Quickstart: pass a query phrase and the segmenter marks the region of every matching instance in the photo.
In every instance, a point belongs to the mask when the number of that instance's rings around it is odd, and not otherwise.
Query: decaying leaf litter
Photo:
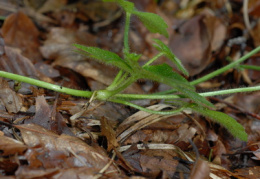
[[[259,93],[241,94],[211,98],[218,110],[230,115],[245,127],[248,137],[247,143],[234,138],[224,128],[197,114],[186,111],[182,114],[171,116],[163,116],[150,114],[112,103],[102,104],[94,100],[86,110],[82,110],[89,99],[82,99],[37,88],[27,84],[21,84],[1,78],[0,96],[1,100],[1,121],[10,124],[15,128],[1,124],[1,175],[13,178],[35,178],[39,177],[62,178],[66,177],[75,178],[91,177],[98,178],[132,177],[185,178],[217,178],[241,178],[258,177],[259,143]],[[112,81],[116,69],[90,60],[72,52],[72,44],[77,43],[99,47],[119,53],[122,47],[123,29],[123,12],[116,6],[109,6],[99,1],[84,2],[80,1],[72,3],[65,0],[47,1],[42,2],[26,1],[19,3],[2,1],[0,12],[5,19],[1,21],[1,57],[0,66],[2,70],[24,75],[76,89],[102,89]],[[179,57],[192,76],[190,81],[228,64],[227,55],[233,61],[260,44],[259,31],[259,1],[249,1],[247,14],[243,10],[243,1],[182,1],[178,3],[172,0],[158,1],[149,0],[145,1],[133,1],[139,10],[157,13],[165,19],[169,26],[170,41],[156,34],[150,34],[137,19],[132,19],[132,27],[130,33],[130,43],[132,51],[144,53],[149,58],[156,52],[151,46],[153,37],[159,38],[170,46],[172,51]],[[259,84],[259,72],[238,67],[209,81],[198,85],[196,90],[203,91]],[[146,81],[139,81],[128,89],[128,93],[149,93],[166,89],[167,86]],[[156,109],[168,109],[172,106],[163,105],[158,101],[138,101],[145,106]],[[247,60],[245,65],[259,65],[259,54]],[[251,26],[246,26],[243,19],[249,19]],[[142,56],[141,63],[145,63],[146,57]],[[72,119],[76,114],[80,114],[76,120]],[[168,61],[162,57],[160,61]],[[193,152],[197,148],[198,152]]]

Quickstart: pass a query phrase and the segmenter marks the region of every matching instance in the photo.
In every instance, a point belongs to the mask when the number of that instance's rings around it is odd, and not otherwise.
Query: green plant
[[[118,67],[120,70],[114,79],[114,80],[106,89],[93,92],[91,91],[84,91],[71,89],[22,76],[2,71],[0,71],[0,76],[11,79],[27,83],[59,92],[82,97],[93,97],[97,100],[108,101],[128,105],[147,112],[166,115],[178,113],[185,109],[190,109],[210,118],[225,127],[236,137],[244,141],[247,141],[247,135],[243,127],[235,120],[226,114],[214,111],[214,105],[204,98],[206,96],[210,96],[240,92],[244,92],[260,90],[260,86],[235,89],[225,90],[198,94],[195,90],[194,85],[210,79],[239,64],[246,59],[259,51],[260,51],[260,46],[238,60],[218,70],[192,82],[188,82],[185,78],[172,70],[172,67],[166,64],[155,65],[151,65],[155,60],[162,56],[165,56],[171,60],[182,74],[188,77],[188,73],[179,60],[163,42],[157,39],[154,39],[154,47],[160,52],[141,67],[138,62],[138,61],[141,56],[140,54],[132,53],[130,51],[128,39],[131,14],[137,16],[149,31],[153,33],[160,33],[168,38],[167,25],[161,17],[153,13],[141,12],[136,10],[133,3],[123,0],[103,0],[107,2],[116,2],[125,10],[125,24],[123,58],[112,52],[93,47],[88,47],[78,44],[73,45],[79,49],[77,51],[95,60]],[[162,92],[153,94],[140,95],[136,94],[122,94],[121,92],[138,79],[147,79],[166,84],[172,87],[172,90]],[[136,105],[130,101],[138,99],[166,99],[166,102],[175,106],[174,110],[166,111],[155,111]],[[190,101],[184,100],[185,99],[190,99]]]

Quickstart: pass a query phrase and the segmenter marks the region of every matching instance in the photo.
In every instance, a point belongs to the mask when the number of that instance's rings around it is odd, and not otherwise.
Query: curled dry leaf
[[[54,104],[52,110],[51,108],[47,103],[44,97],[42,96],[38,96],[36,99],[36,113],[34,117],[32,119],[26,120],[26,123],[30,123],[31,122],[35,124],[39,125],[58,134],[65,133],[63,134],[73,135],[73,134],[67,126],[61,114],[57,112],[56,111],[56,107]]]
[[[47,39],[44,44],[40,49],[44,57],[48,59],[55,59],[53,66],[60,66],[71,69],[82,75],[82,76],[94,79],[94,80],[106,85],[110,85],[117,71],[115,68],[99,63],[93,60],[89,60],[86,56],[73,52],[72,44],[75,43],[82,44],[88,46],[97,46],[97,42],[99,39],[91,34],[83,31],[77,30],[79,31],[61,28],[52,28],[50,32],[47,37]],[[127,89],[127,92],[132,93],[141,93],[142,90],[140,88],[136,83]],[[91,87],[92,90],[98,90],[92,87]]]
[[[226,33],[226,28],[224,24],[217,18],[208,11],[204,11],[204,12],[200,14],[185,22],[178,27],[172,35],[170,39],[169,45],[174,54],[181,60],[183,64],[186,68],[191,76],[195,75],[203,71],[210,62],[213,51],[217,51],[220,47],[225,39]]]
[[[52,66],[42,62],[38,62],[40,63],[36,63],[35,66],[36,69],[43,74],[51,78],[55,78],[60,76],[60,75],[59,71],[53,68]]]
[[[32,63],[29,59],[22,55],[20,50],[15,48],[5,46],[5,54],[0,57],[1,61],[0,62],[0,69],[5,71],[17,74],[34,78],[38,78],[38,75],[36,70]]]
[[[174,175],[176,171],[177,166],[179,162],[173,158],[179,155],[174,151],[172,150],[148,150],[146,151],[141,152],[140,159],[140,165],[142,169],[142,171],[151,176],[159,176],[159,175],[161,172],[166,173],[167,178],[173,178]]]
[[[39,51],[39,47],[40,45],[38,37],[39,35],[39,31],[29,17],[22,12],[18,12],[13,14],[12,14],[6,18],[2,27],[2,33],[4,37],[6,44],[13,47],[16,47],[22,50],[22,54],[28,58],[33,62],[41,61],[42,57]]]
[[[162,178],[174,178],[175,173],[177,168],[180,166],[181,170],[187,169],[187,174],[190,170],[188,169],[178,162],[174,157],[186,159],[185,156],[189,157],[185,153],[177,147],[171,144],[138,144],[136,145],[128,146],[124,146],[119,149],[121,152],[124,151],[122,155],[123,155],[126,161],[133,167],[136,172],[140,172],[145,174],[145,176],[148,176],[153,178],[157,177]],[[166,177],[164,177],[160,176],[162,175]],[[127,149],[126,151],[123,149]]]
[[[39,146],[41,146],[46,149],[50,150],[54,150],[62,152],[68,156],[71,152],[74,155],[79,155],[84,157],[83,161],[88,168],[91,168],[102,169],[109,161],[110,160],[105,153],[101,148],[97,146],[93,147],[88,145],[84,142],[78,138],[66,135],[58,135],[38,125],[34,124],[26,124],[17,126],[15,127],[17,128],[21,131],[22,137],[26,145],[31,148]],[[110,166],[107,171],[115,170],[114,166]]]
[[[48,35],[47,39],[44,43],[44,45],[40,48],[42,53],[45,58],[51,59],[55,59],[54,66],[56,65],[72,69],[85,77],[89,77],[94,79],[104,84],[108,85],[112,81],[112,77],[110,70],[99,70],[104,66],[97,63],[92,63],[87,61],[86,57],[73,52],[72,44],[75,43],[85,44],[89,46],[96,46],[96,37],[86,32],[72,30],[60,28],[53,28]],[[105,73],[109,71],[110,73]]]
[[[108,145],[108,149],[106,150],[111,151],[113,149],[118,147],[119,145],[116,139],[116,134],[108,120],[104,117],[102,117],[100,121],[101,123],[101,135],[102,135],[106,136]]]
[[[15,92],[11,89],[6,81],[2,78],[0,78],[0,99],[4,105],[8,112],[12,113],[16,113],[21,109],[22,105],[22,98]]]
[[[34,66],[30,59],[29,59],[23,55],[21,50],[16,48],[5,46],[4,41],[2,38],[1,41],[0,48],[3,50],[1,51],[2,55],[0,57],[0,70],[9,72],[29,77],[43,80],[51,83],[51,79],[50,79],[42,74],[40,75]],[[26,94],[31,93],[30,85],[26,83],[21,83],[20,89],[18,91],[19,93]]]

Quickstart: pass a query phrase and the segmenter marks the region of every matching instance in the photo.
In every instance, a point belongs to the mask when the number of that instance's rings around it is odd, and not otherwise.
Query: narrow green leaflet
[[[247,141],[247,137],[248,137],[247,133],[245,131],[244,127],[236,121],[236,120],[224,113],[210,110],[205,108],[202,108],[196,105],[196,106],[191,107],[191,109],[203,115],[212,119],[213,121],[218,123],[228,129],[231,134],[236,137],[242,140],[243,141]]]
[[[116,54],[112,52],[105,50],[100,49],[95,47],[87,47],[83,45],[76,44],[72,44],[76,47],[85,52],[86,52],[86,56],[87,55],[91,58],[98,60],[106,64],[109,64],[117,67],[128,72],[132,72],[132,68],[122,59]]]
[[[168,26],[164,20],[158,15],[153,13],[142,12],[135,10],[132,13],[138,17],[149,31],[153,33],[158,33],[163,35],[168,38],[169,35],[168,34],[167,30]]]
[[[148,79],[152,80],[169,85],[181,93],[195,102],[199,104],[205,105],[209,107],[214,107],[214,105],[198,94],[195,90],[194,86],[190,85],[190,84],[187,80],[177,73],[174,72],[170,66],[164,63],[165,64],[158,65],[154,65],[146,66],[143,68],[146,72],[142,72],[142,77]]]
[[[164,53],[176,66],[184,75],[189,76],[188,72],[182,64],[180,60],[175,56],[169,48],[169,47],[164,44],[161,40],[157,39],[153,39],[153,41],[158,44],[155,44],[153,45],[157,50]]]
[[[144,69],[153,73],[157,75],[161,76],[166,79],[171,79],[173,83],[175,82],[179,83],[183,83],[187,85],[188,88],[195,90],[195,88],[191,85],[190,84],[186,79],[177,73],[172,70],[172,67],[165,63],[158,65],[153,65],[145,66]],[[175,85],[174,83],[173,85]]]

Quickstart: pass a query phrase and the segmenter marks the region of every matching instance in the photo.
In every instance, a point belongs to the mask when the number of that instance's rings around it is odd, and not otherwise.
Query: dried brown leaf
[[[140,164],[141,166],[143,171],[149,175],[153,176],[157,176],[161,173],[159,172],[167,173],[166,177],[172,178],[176,170],[176,168],[179,162],[178,161],[173,159],[175,157],[179,155],[174,152],[175,151],[169,150],[170,151],[164,150],[150,150],[142,152],[141,151]]]
[[[27,148],[28,147],[21,142],[16,140],[9,137],[4,136],[0,136],[0,149],[2,152],[1,151],[1,156],[5,156],[17,154],[22,154]]]
[[[126,119],[121,123],[117,129],[117,140],[120,142],[122,142],[128,137],[139,130],[151,124],[156,122],[167,118],[171,116],[152,114],[142,111],[140,111],[138,112]],[[158,104],[160,105],[156,105],[148,107],[148,109],[157,110],[159,111],[165,108],[171,108],[171,106],[162,104]],[[170,115],[172,116],[176,115],[175,113],[174,115]]]
[[[31,123],[31,122],[35,124],[39,125],[49,130],[51,129],[51,121],[52,123],[51,114],[51,110],[44,97],[45,96],[37,96],[36,101],[36,112],[35,116],[31,119],[27,120],[26,123]],[[54,130],[53,132],[55,132]]]
[[[97,46],[95,41],[96,37],[86,32],[72,30],[60,28],[53,28],[48,35],[47,40],[44,42],[44,46],[41,47],[41,51],[44,57],[50,59],[55,59],[54,65],[56,65],[72,69],[77,72],[86,77],[92,78],[104,84],[108,85],[112,80],[113,72],[108,73],[109,70],[101,70],[101,68],[105,66],[97,63],[94,63],[87,61],[86,57],[73,52],[73,48],[71,44],[75,43],[84,44],[91,46]]]
[[[50,31],[44,44],[40,49],[44,57],[48,59],[55,59],[53,66],[60,66],[71,69],[77,72],[83,76],[94,79],[94,80],[106,85],[109,85],[112,81],[117,72],[115,68],[97,62],[77,53],[73,52],[72,44],[75,43],[82,44],[88,46],[97,46],[98,37],[94,36],[91,34],[83,31],[77,30],[73,30],[61,28],[52,28]],[[140,93],[142,90],[136,83],[127,89],[127,92],[132,93]],[[92,90],[98,90],[92,86],[91,87]]]
[[[51,78],[55,78],[60,76],[60,75],[59,71],[53,68],[52,66],[42,62],[38,62],[40,63],[36,63],[35,66],[36,69],[43,74]]]
[[[22,12],[19,12],[12,14],[5,19],[2,29],[2,33],[4,37],[6,45],[13,46],[11,47],[16,47],[22,50],[22,54],[28,58],[33,62],[41,61],[42,57],[39,51],[39,45],[40,45],[38,37],[39,36],[39,32],[29,17]]]
[[[66,135],[58,135],[38,125],[34,124],[25,124],[23,125],[17,125],[16,128],[18,128],[21,132],[24,141],[27,146],[33,148],[31,147],[41,146],[46,149],[51,150],[61,151],[67,155],[71,154],[70,153],[78,155],[79,154],[84,157],[84,162],[87,167],[92,168],[102,169],[109,161],[109,159],[102,149],[97,146],[93,147],[88,145],[84,142],[78,138]],[[114,169],[114,167],[110,165],[109,170],[110,170]]]
[[[34,78],[38,78],[38,74],[30,59],[29,59],[22,55],[20,50],[15,48],[5,46],[5,54],[0,57],[0,69],[5,71],[17,74]]]
[[[222,44],[226,35],[226,28],[219,19],[218,19],[210,13],[208,11],[204,11],[204,12],[188,20],[178,27],[172,35],[170,39],[169,45],[174,54],[180,59],[189,72],[191,76],[195,75],[199,73],[206,68],[206,66],[210,63],[212,52],[218,50]]]
[[[50,169],[33,169],[26,166],[20,166],[16,172],[15,171],[15,176],[19,178],[25,178],[29,179],[38,178],[44,178],[49,177],[55,174],[56,172],[57,174],[58,169],[54,168]]]
[[[155,177],[159,177],[160,173],[165,173],[167,177],[168,178],[172,178],[175,172],[177,166],[179,162],[178,161],[173,159],[175,157],[179,155],[173,150],[168,150],[157,148],[157,150],[149,149],[149,146],[144,145],[143,149],[147,149],[141,151],[136,149],[134,145],[122,154],[128,163],[129,162],[133,168],[137,171],[142,173],[146,176]],[[158,144],[159,148],[160,144]]]
[[[97,22],[103,21],[109,19],[117,19],[118,17],[117,12],[121,10],[120,9],[119,6],[115,3],[105,3],[101,1],[91,1],[87,3],[81,1],[77,3],[76,6],[79,10],[92,20],[92,21]],[[119,13],[122,14],[122,13],[123,12]]]
[[[0,99],[4,105],[8,112],[12,113],[16,113],[21,109],[22,105],[22,98],[15,92],[11,89],[6,81],[2,78],[0,78]]]
[[[116,138],[116,133],[113,129],[111,125],[108,120],[104,117],[102,117],[100,121],[101,123],[101,135],[105,136],[107,138],[108,148],[107,150],[110,151],[113,149],[117,148],[119,145]]]
[[[58,134],[62,134],[62,133],[73,136],[73,134],[67,126],[62,116],[59,112],[56,112],[56,103],[52,106],[52,110],[51,108],[46,101],[44,97],[45,96],[37,96],[36,101],[36,113],[34,117],[32,119],[26,120],[26,123],[33,123],[41,126]]]

